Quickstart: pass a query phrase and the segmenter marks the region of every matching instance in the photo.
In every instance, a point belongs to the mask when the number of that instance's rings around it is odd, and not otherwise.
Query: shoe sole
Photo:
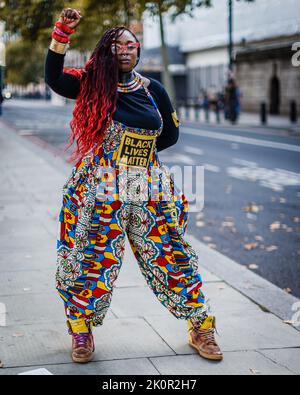
[[[91,361],[93,359],[94,355],[93,354],[89,357],[82,358],[78,357],[77,357],[73,355],[72,354],[72,358],[73,362],[80,363],[87,363]]]
[[[197,350],[200,355],[201,356],[206,359],[212,360],[219,361],[223,359],[223,355],[214,355],[208,354],[198,349],[194,344],[189,341],[189,345],[195,349]]]

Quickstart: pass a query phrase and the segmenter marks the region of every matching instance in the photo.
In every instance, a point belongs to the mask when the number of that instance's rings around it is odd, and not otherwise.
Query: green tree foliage
[[[44,50],[41,46],[34,45],[30,42],[19,39],[8,44],[7,48],[6,65],[6,81],[10,83],[18,84],[22,85],[26,85],[30,83],[38,83],[41,81],[43,74]]]
[[[61,1],[54,0],[50,1],[42,0],[8,0],[4,1],[1,1],[0,18],[6,22],[6,30],[12,33],[17,33],[21,35],[22,39],[35,41],[39,38],[39,34],[46,28],[51,26],[53,21],[53,15],[61,9],[62,5]]]
[[[155,0],[151,1],[143,0],[139,1],[131,0],[70,0],[66,2],[55,0],[1,0],[0,5],[0,18],[6,22],[6,31],[19,35],[20,40],[7,51],[7,67],[13,67],[15,60],[11,58],[12,51],[16,54],[24,55],[22,66],[19,70],[25,70],[39,66],[32,66],[32,56],[28,56],[25,49],[31,48],[30,52],[35,53],[37,47],[47,49],[50,39],[53,26],[63,8],[70,7],[80,9],[83,17],[72,40],[72,48],[80,50],[92,50],[95,46],[105,31],[111,27],[122,25],[128,26],[131,20],[140,20],[145,9],[153,16],[159,16],[162,46],[162,53],[164,74],[163,78],[174,102],[174,88],[168,72],[168,61],[164,35],[164,29],[162,15],[168,12],[172,21],[182,14],[193,16],[193,11],[197,8],[203,6],[213,6],[213,0]],[[43,75],[43,68],[38,68],[32,75],[32,79]],[[18,75],[8,71],[7,75],[12,79]],[[241,0],[245,2],[254,0]],[[22,59],[17,56],[18,61]],[[28,80],[27,76],[24,81]]]

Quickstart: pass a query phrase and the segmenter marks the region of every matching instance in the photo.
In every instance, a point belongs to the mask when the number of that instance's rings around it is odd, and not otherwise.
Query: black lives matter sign
[[[117,161],[117,165],[124,165],[136,167],[147,167],[152,153],[153,152],[156,136],[143,135],[133,132],[125,131],[122,138],[118,152]]]

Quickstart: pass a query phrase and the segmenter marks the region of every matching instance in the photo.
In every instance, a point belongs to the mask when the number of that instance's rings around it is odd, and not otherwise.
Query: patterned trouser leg
[[[154,202],[150,201],[146,203],[133,205],[131,207],[131,216],[130,225],[127,233],[132,249],[137,260],[141,271],[150,287],[159,301],[177,318],[182,319],[187,319],[191,318],[200,320],[206,317],[207,307],[205,303],[205,298],[201,290],[202,282],[200,274],[198,272],[198,257],[192,247],[183,237],[178,226],[174,221],[171,215],[170,206],[161,202]]]
[[[121,267],[125,249],[125,233],[127,218],[126,208],[122,206],[120,201],[108,202],[101,202],[97,201],[90,228],[87,237],[88,243],[85,247],[80,264],[75,265],[71,261],[69,265],[60,264],[58,268],[56,277],[57,283],[57,289],[64,302],[67,317],[71,319],[85,318],[87,322],[92,321],[94,326],[101,325],[110,305],[115,281],[119,273]],[[63,247],[61,254],[65,253]]]

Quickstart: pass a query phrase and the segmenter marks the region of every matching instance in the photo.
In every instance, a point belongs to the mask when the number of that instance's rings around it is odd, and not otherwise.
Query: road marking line
[[[233,157],[232,162],[238,165],[240,165],[248,167],[258,167],[258,164],[255,162],[249,161],[242,159],[238,158],[234,158]]]
[[[169,163],[167,162],[182,164],[190,165],[194,165],[195,163],[195,161],[193,159],[186,155],[178,153],[171,154],[167,154],[164,153],[160,154],[159,153],[159,158],[164,162]]]
[[[205,170],[217,173],[220,172],[220,168],[217,166],[211,164],[205,163],[204,166]]]
[[[284,187],[293,186],[300,186],[300,174],[282,169],[278,168],[273,169],[269,169],[262,167],[257,166],[254,162],[241,161],[234,159],[234,163],[240,162],[244,162],[242,167],[231,166],[226,168],[226,171],[229,176],[238,179],[247,181],[258,182],[262,186],[269,188],[275,191],[280,192],[284,191]]]
[[[290,144],[275,142],[264,140],[260,140],[252,138],[233,135],[220,133],[212,131],[197,130],[187,129],[182,128],[181,133],[195,136],[199,137],[206,137],[214,139],[227,141],[252,145],[264,147],[269,148],[278,149],[296,152],[300,152],[300,146]]]
[[[185,152],[197,155],[203,155],[203,150],[195,147],[189,146],[185,146],[184,149]]]

